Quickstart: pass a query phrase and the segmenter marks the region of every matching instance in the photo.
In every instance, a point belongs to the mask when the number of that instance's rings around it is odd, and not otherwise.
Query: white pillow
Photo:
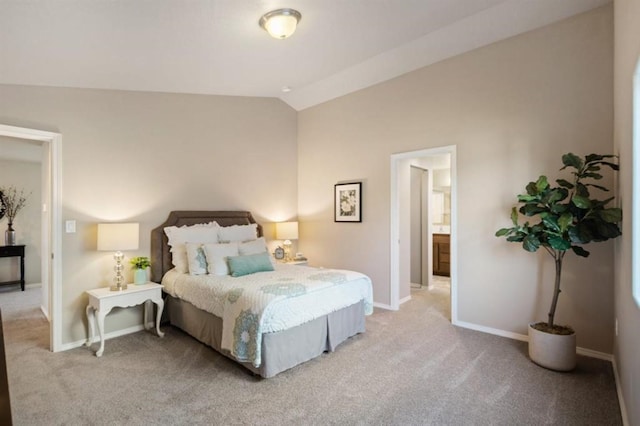
[[[209,244],[205,244],[204,248],[207,261],[209,274],[218,275],[229,275],[229,270],[227,260],[228,257],[233,256],[239,256],[238,243],[232,242],[234,243]]]
[[[204,250],[204,247],[202,243],[192,243],[188,242],[184,244],[186,248],[186,253],[188,265],[188,270],[190,275],[200,275],[207,274],[207,262]]]
[[[173,226],[165,227],[164,231],[168,238],[168,243],[171,248],[172,258],[172,262],[176,270],[181,273],[186,273],[189,271],[188,266],[187,254],[185,244],[186,242],[201,243],[214,243],[218,241],[218,233],[219,225],[214,221],[207,224],[198,224],[189,226],[185,225],[181,227]]]
[[[247,225],[235,225],[217,228],[219,229],[219,242],[241,242],[245,241],[254,240],[257,238],[257,224],[251,224]]]
[[[268,251],[266,242],[263,236],[259,238],[251,241],[242,242],[238,244],[238,249],[239,255],[247,255],[263,253]]]

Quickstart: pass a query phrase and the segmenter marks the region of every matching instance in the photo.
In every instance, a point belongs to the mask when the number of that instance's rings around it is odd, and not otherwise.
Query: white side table
[[[283,262],[284,264],[300,266],[308,266],[308,260],[290,260],[292,261],[287,261]]]
[[[111,291],[109,287],[101,288],[87,291],[89,298],[89,304],[86,309],[89,326],[89,335],[85,345],[89,347],[93,343],[96,314],[98,321],[98,330],[100,338],[100,347],[96,353],[97,358],[103,355],[104,349],[104,321],[107,314],[115,307],[119,307],[123,308],[136,306],[144,303],[144,325],[145,329],[149,329],[147,322],[147,312],[148,308],[152,302],[157,305],[157,310],[155,326],[158,337],[163,337],[164,333],[160,331],[160,320],[164,306],[164,302],[162,298],[162,285],[154,283],[147,283],[140,285],[129,284],[127,289],[122,291]]]

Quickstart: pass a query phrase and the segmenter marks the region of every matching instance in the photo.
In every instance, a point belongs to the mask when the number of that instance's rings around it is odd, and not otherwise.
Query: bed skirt
[[[198,308],[189,303],[167,295],[165,302],[170,323],[184,331],[198,340],[237,362],[256,374],[266,378],[272,377],[279,373],[316,357],[327,351],[333,352],[338,345],[352,336],[365,331],[364,301],[362,301],[296,327],[278,332],[264,334],[262,340],[262,364],[257,368],[250,363],[238,362],[228,352],[221,349],[222,329],[222,319]]]

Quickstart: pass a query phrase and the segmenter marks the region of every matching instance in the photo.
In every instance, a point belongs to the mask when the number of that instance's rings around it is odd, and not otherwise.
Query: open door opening
[[[61,350],[61,257],[61,231],[59,226],[61,214],[60,186],[61,182],[61,148],[62,138],[61,134],[31,129],[4,125],[0,124],[0,136],[4,136],[27,141],[38,141],[42,143],[42,194],[41,201],[42,205],[41,234],[42,238],[41,249],[42,300],[42,311],[49,320],[50,336],[50,350],[54,352]]]
[[[435,272],[445,279],[450,287],[450,310],[452,323],[457,321],[456,255],[456,183],[455,172],[456,152],[455,146],[428,149],[391,155],[391,209],[390,307],[398,310],[401,303],[410,298],[411,284],[420,281],[419,285],[429,287],[434,285]],[[434,237],[447,239],[439,249]],[[417,202],[418,194],[423,198]]]

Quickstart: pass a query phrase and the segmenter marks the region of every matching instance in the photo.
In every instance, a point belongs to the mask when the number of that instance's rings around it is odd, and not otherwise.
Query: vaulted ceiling
[[[298,111],[456,55],[609,3],[609,0],[251,0],[0,0],[0,84],[14,84],[245,96],[279,97]],[[289,6],[301,12],[302,19],[295,34],[286,40],[272,39],[258,24],[259,17],[268,11]]]

